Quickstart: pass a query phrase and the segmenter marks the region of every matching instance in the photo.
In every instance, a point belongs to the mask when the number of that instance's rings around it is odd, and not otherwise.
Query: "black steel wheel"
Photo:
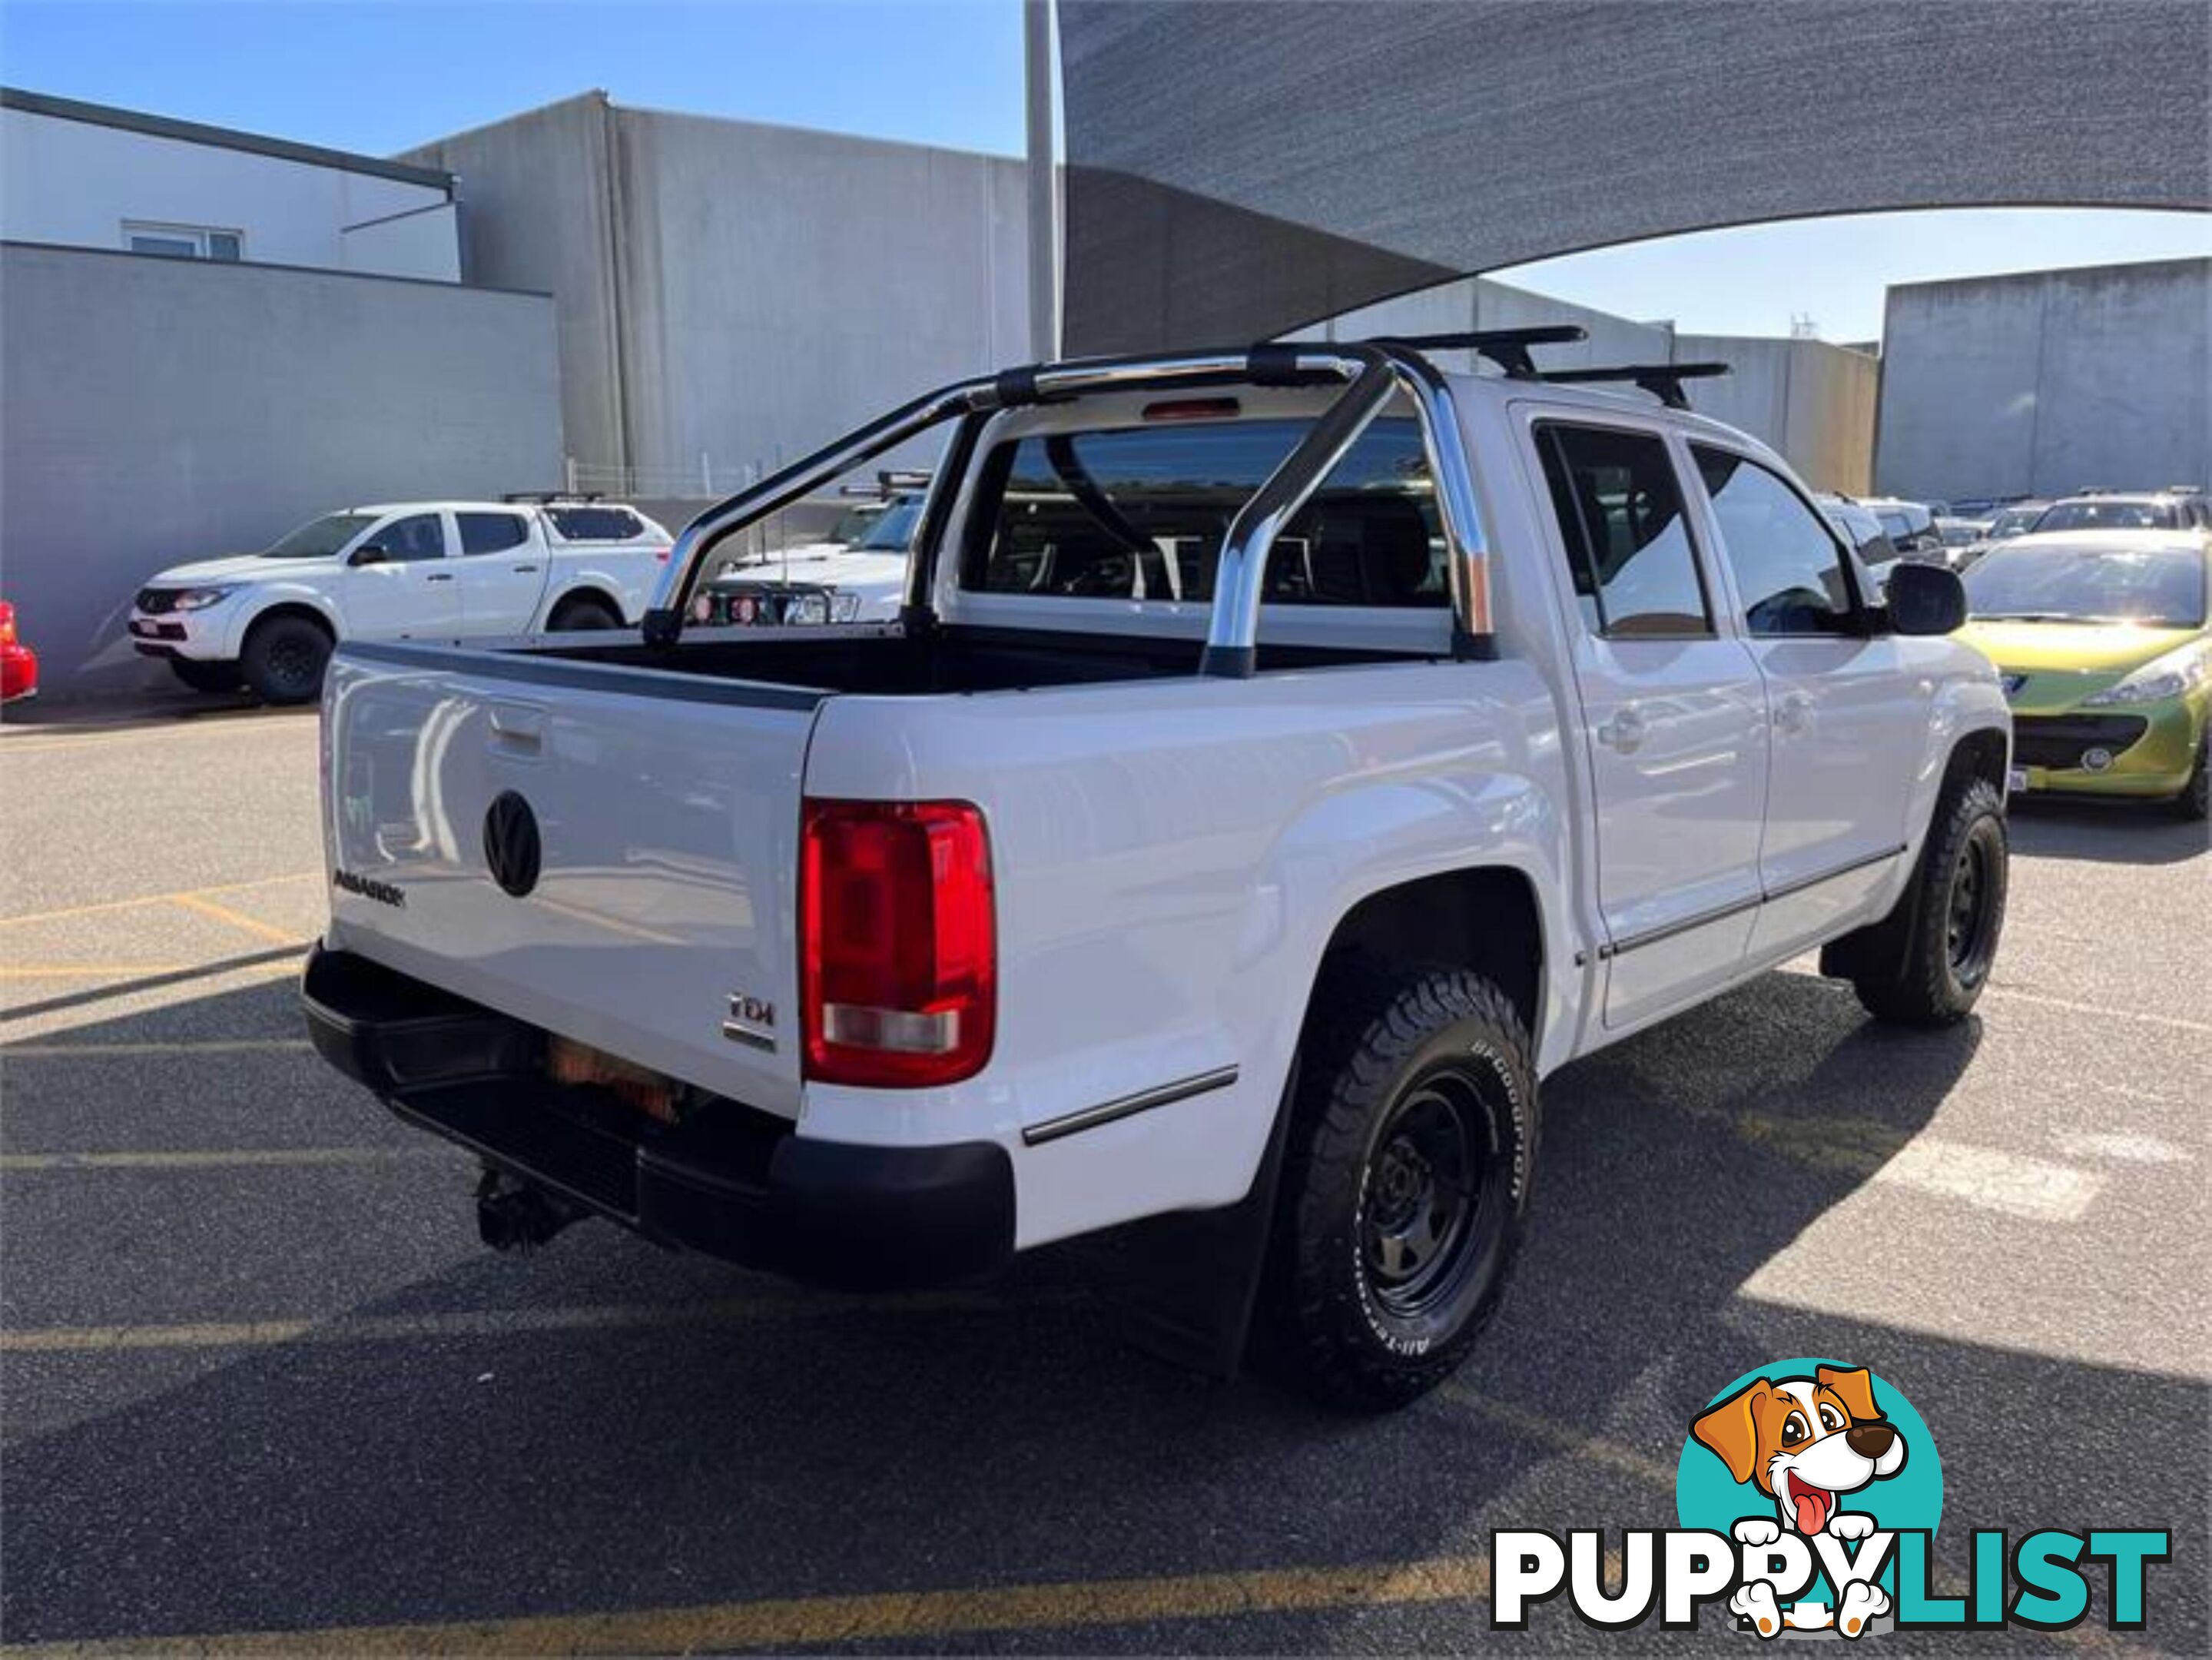
[[[1329,1403],[1368,1411],[1400,1408],[1431,1389],[1462,1363],[1501,1298],[1524,1232],[1536,1142],[1537,1098],[1530,1040],[1514,1003],[1491,981],[1467,970],[1335,966],[1324,978],[1302,1046],[1263,1295],[1261,1350],[1303,1388]]]
[[[2008,889],[2008,845],[2001,793],[1989,780],[1967,776],[1950,783],[1938,804],[1925,845],[1906,892],[1890,917],[1851,943],[1848,971],[1862,1004],[1879,1018],[1925,1028],[1954,1024],[1969,1013],[1990,976],[2002,932]]]
[[[264,702],[276,706],[312,702],[319,695],[324,675],[335,642],[325,625],[304,615],[288,613],[265,618],[250,629],[239,664],[246,686]]]
[[[1449,1061],[1408,1085],[1380,1129],[1364,1184],[1360,1218],[1364,1273],[1370,1294],[1384,1311],[1401,1321],[1416,1319],[1449,1302],[1468,1274],[1482,1266],[1504,1224],[1504,1168],[1496,1155],[1498,1136],[1478,1073]]]

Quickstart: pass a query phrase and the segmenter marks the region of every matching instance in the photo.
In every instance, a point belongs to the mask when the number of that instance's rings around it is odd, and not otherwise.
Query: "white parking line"
[[[2097,1173],[2028,1157],[1922,1134],[1908,1143],[1872,1175],[1874,1181],[1965,1201],[1973,1206],[2031,1220],[2063,1225],[2078,1221],[2106,1184],[2106,1178]]]

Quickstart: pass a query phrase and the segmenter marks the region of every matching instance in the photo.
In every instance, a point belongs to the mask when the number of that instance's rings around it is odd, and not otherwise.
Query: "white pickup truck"
[[[1255,1341],[1322,1397],[1371,1409],[1410,1401],[1458,1364],[1498,1301],[1524,1234],[1547,1073],[1815,948],[1878,1018],[1927,1025],[1963,1018],[1988,976],[2005,911],[2009,719],[1992,666],[1947,635],[1965,611],[1949,571],[1904,565],[1876,606],[1844,546],[1782,461],[1753,440],[1682,408],[1683,367],[1545,375],[1530,357],[1559,330],[1067,362],[958,384],[906,405],[705,514],[684,532],[641,636],[494,652],[342,644],[324,696],[324,790],[332,915],[302,988],[317,1047],[407,1119],[480,1154],[479,1227],[494,1245],[533,1244],[580,1215],[817,1282],[915,1283],[982,1273],[1033,1247],[1135,1223],[1146,1330],[1226,1367]],[[893,624],[688,631],[688,601],[718,542],[780,504],[940,422],[951,428]],[[1431,350],[1480,350],[1509,374],[1443,375]]]
[[[621,627],[638,621],[670,556],[673,540],[661,526],[623,504],[549,497],[499,502],[438,501],[364,506],[326,514],[295,529],[263,552],[198,562],[163,570],[135,595],[126,629],[138,654],[167,660],[179,679],[198,691],[225,691],[244,685],[270,704],[306,702],[318,696],[330,651],[340,640],[460,640]]]

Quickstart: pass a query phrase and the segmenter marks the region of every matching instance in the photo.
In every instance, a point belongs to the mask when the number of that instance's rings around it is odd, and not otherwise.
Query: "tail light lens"
[[[912,1087],[949,1084],[974,1075],[990,1058],[995,1019],[995,933],[988,844],[981,810],[961,802],[887,803],[809,800],[804,808],[801,883],[801,955],[806,1074],[816,1080],[866,1086]]]
[[[14,606],[11,602],[0,601],[0,646],[12,647],[17,643],[17,629]]]

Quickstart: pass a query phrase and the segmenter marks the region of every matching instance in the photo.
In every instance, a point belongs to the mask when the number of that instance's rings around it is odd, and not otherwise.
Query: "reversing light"
[[[980,1072],[992,1052],[995,1018],[995,929],[988,842],[981,809],[966,802],[896,803],[810,800],[803,806],[800,939],[805,1073],[817,1081],[877,1087],[916,1087],[954,1083]]]

